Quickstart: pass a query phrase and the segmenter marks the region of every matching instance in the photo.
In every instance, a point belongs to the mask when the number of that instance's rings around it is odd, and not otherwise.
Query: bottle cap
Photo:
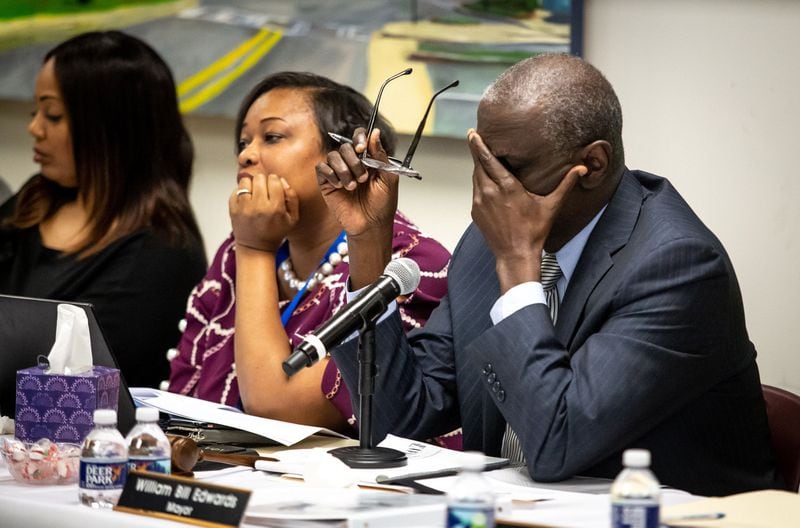
[[[642,468],[646,468],[650,466],[651,460],[651,454],[649,450],[641,449],[629,449],[624,451],[623,456],[623,464],[625,467]]]
[[[116,411],[112,409],[96,409],[93,414],[93,420],[95,424],[104,425],[112,425],[116,424],[117,420]]]
[[[157,422],[159,418],[159,410],[156,408],[143,406],[136,408],[135,416],[137,421],[142,422]]]
[[[463,470],[482,471],[485,467],[485,456],[482,452],[474,451],[468,451],[461,454],[461,465]]]

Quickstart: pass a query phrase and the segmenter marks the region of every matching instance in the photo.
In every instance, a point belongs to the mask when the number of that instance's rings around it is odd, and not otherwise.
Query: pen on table
[[[698,513],[674,516],[673,517],[669,517],[661,521],[661,524],[668,525],[671,523],[688,521],[711,520],[721,519],[725,517],[725,512],[710,512],[708,513]]]
[[[359,489],[374,490],[392,492],[407,494],[411,494],[415,491],[410,487],[395,485],[374,484],[360,483],[355,484]],[[299,481],[304,481],[305,479],[302,475],[294,474],[281,474],[280,478],[288,480]]]
[[[328,132],[328,135],[335,141],[341,144],[351,144],[353,143],[352,139],[346,137],[332,132]],[[398,165],[402,164],[402,161],[395,157],[389,156],[388,159],[394,163],[397,163]]]

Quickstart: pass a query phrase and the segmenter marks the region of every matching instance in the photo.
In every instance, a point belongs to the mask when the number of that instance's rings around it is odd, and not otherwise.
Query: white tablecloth
[[[0,528],[85,528],[99,526],[106,528],[187,527],[187,524],[109,510],[95,510],[78,503],[78,484],[55,486],[36,486],[17,483],[8,472],[4,462],[0,458]],[[546,526],[580,528],[606,528],[609,524],[610,505],[608,495],[609,480],[577,478],[563,483],[543,484],[532,482],[524,468],[506,468],[486,473],[494,489],[502,494],[508,494],[549,499],[531,508],[513,511],[507,516],[508,520]],[[244,467],[233,467],[225,470],[197,474],[197,478],[223,485],[253,490],[249,505],[265,502],[276,488],[303,487],[303,483]],[[678,504],[700,498],[675,490],[663,490],[662,505]],[[453,484],[455,476],[421,481],[427,485],[445,491]],[[443,526],[445,519],[437,520],[430,526],[436,528]]]

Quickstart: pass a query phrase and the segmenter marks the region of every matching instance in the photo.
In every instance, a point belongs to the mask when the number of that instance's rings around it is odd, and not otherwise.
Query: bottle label
[[[460,505],[450,505],[447,510],[447,528],[492,528],[495,526],[494,515],[494,508],[482,505],[480,506]]]
[[[171,462],[170,458],[144,458],[130,457],[128,463],[128,471],[136,470],[139,471],[147,471],[169,475],[171,472]]]
[[[79,487],[83,489],[92,490],[103,490],[122,489],[124,485],[127,475],[127,460],[91,460],[81,459],[79,473]]]
[[[612,528],[659,528],[659,506],[651,501],[644,502],[626,501],[612,504]]]

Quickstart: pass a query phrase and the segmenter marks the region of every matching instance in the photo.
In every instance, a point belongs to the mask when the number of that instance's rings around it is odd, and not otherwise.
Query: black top
[[[180,336],[178,322],[183,315],[190,290],[203,276],[207,265],[201,240],[184,241],[181,247],[170,245],[150,229],[143,229],[114,242],[98,253],[83,259],[44,246],[37,226],[26,229],[0,228],[0,293],[15,295],[92,303],[95,307],[100,324],[118,361],[128,385],[156,387],[169,377],[169,365],[166,355],[168,349],[176,346]],[[15,200],[14,196],[0,207],[0,222],[11,214]]]

